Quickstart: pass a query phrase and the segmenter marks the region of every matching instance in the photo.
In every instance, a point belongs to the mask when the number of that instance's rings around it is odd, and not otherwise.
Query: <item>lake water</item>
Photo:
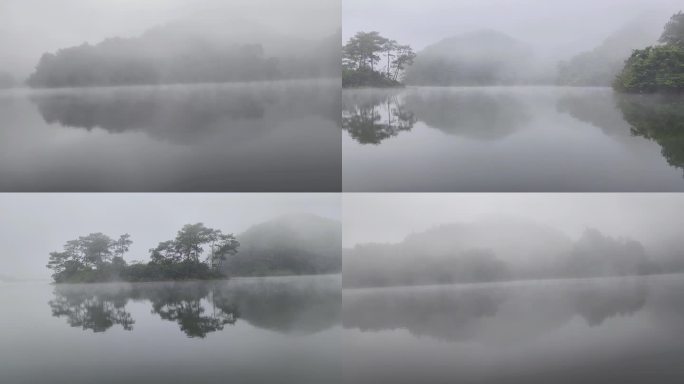
[[[633,96],[617,95],[607,88],[517,87],[457,88],[437,88],[419,87],[399,90],[343,90],[343,190],[348,191],[404,191],[409,192],[440,191],[565,191],[684,191],[684,97]]]
[[[135,87],[44,90],[0,90],[0,191],[221,191],[339,191],[341,187],[340,100],[339,81],[320,80],[246,84],[147,86]]]
[[[46,283],[4,284],[0,288],[0,382],[6,383],[336,383],[341,379],[341,285],[339,276],[238,279],[213,282],[68,285],[53,286]]]
[[[341,289],[340,275],[311,277],[250,278],[211,282],[63,285],[56,286],[44,283],[9,283],[0,285],[0,370],[2,383],[117,383],[126,382],[165,383],[428,383],[682,383],[684,368],[684,275],[644,277],[365,289]]]
[[[584,383],[684,383],[684,275],[670,275],[657,277],[525,282],[474,285],[373,289],[345,289],[343,293],[343,325],[345,329],[345,353],[344,370],[347,382],[362,383]]]

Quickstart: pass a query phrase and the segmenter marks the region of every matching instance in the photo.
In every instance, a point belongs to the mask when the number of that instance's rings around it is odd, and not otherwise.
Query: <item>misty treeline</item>
[[[200,279],[216,279],[234,276],[295,275],[340,273],[341,267],[341,230],[339,222],[310,215],[287,215],[252,227],[238,236],[207,227],[203,223],[189,224],[182,227],[173,239],[160,242],[156,247],[149,249],[149,262],[127,263],[124,257],[133,241],[127,233],[116,240],[102,233],[93,233],[67,242],[61,251],[51,252],[47,267],[53,271],[52,277],[56,283],[119,281],[146,281]]]
[[[311,41],[285,38],[243,26],[235,26],[236,29],[249,28],[238,32],[243,36],[231,38],[211,30],[211,26],[202,28],[189,27],[182,22],[177,22],[151,29],[139,37],[127,38],[110,38],[94,45],[86,43],[79,46],[60,49],[55,53],[45,53],[40,59],[35,70],[26,81],[29,86],[40,88],[185,83],[234,82],[310,78],[339,77],[339,50],[340,32],[318,40]]]
[[[342,87],[359,87],[363,86],[384,87],[399,86],[405,69],[412,64],[416,55],[409,45],[400,44],[395,40],[381,36],[378,31],[364,32],[357,32],[342,48]]]
[[[617,91],[633,93],[674,92],[684,92],[684,15],[681,11],[672,16],[665,26],[662,34],[658,41],[662,44],[634,50],[626,61],[623,70],[616,76],[613,86]]]
[[[177,279],[206,279],[224,277],[220,270],[221,264],[228,256],[236,253],[239,243],[232,234],[225,234],[218,230],[206,227],[201,223],[184,225],[177,233],[174,239],[161,242],[157,247],[150,249],[150,260],[147,264],[139,263],[128,265],[123,257],[133,242],[128,234],[122,235],[117,241],[102,233],[93,233],[66,242],[62,251],[51,252],[47,267],[53,270],[53,279],[57,282],[81,282],[114,281],[118,280],[131,281]],[[205,254],[205,246],[209,246],[209,253]]]
[[[188,338],[204,338],[209,334],[220,330],[239,321],[244,321],[255,327],[263,328],[282,333],[315,333],[340,323],[341,294],[339,276],[307,279],[288,280],[258,280],[234,282],[168,282],[151,285],[131,284],[120,285],[112,284],[85,287],[74,285],[62,285],[55,287],[54,296],[48,303],[54,317],[65,318],[70,326],[94,332],[105,332],[117,325],[128,332],[135,329],[136,320],[127,308],[129,301],[149,302],[152,314],[156,315],[162,320],[177,323],[179,328]]]
[[[531,46],[504,33],[492,30],[481,30],[449,37],[427,46],[416,54],[411,53],[403,65],[404,75],[397,77],[380,75],[392,73],[379,65],[384,58],[383,43],[386,39],[375,32],[360,32],[343,47],[343,78],[346,86],[382,86],[395,85],[383,79],[400,80],[409,85],[430,86],[471,86],[549,84],[580,86],[614,86],[616,90],[624,92],[665,92],[680,91],[684,82],[684,52],[682,46],[684,39],[684,17],[680,11],[672,16],[663,29],[663,20],[653,20],[647,17],[638,18],[626,24],[592,50],[577,54],[566,60],[547,60],[536,56]],[[641,49],[645,46],[653,44],[657,40],[660,44]],[[372,78],[373,73],[378,80]]]
[[[449,224],[440,226],[424,232],[411,235],[399,244],[364,244],[345,250],[343,258],[343,284],[348,287],[363,287],[490,282],[536,279],[581,278],[646,275],[684,271],[684,259],[675,246],[654,258],[640,242],[626,238],[617,238],[606,235],[595,229],[587,229],[576,241],[553,229],[522,221],[502,221],[467,224]]]

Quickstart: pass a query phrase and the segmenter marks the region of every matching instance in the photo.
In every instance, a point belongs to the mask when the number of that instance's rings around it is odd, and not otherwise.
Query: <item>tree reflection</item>
[[[401,99],[395,95],[384,94],[386,95],[375,95],[345,107],[342,112],[342,126],[350,135],[355,140],[361,144],[372,144],[376,145],[389,138],[397,136],[400,132],[409,131],[413,128],[416,121],[413,112],[406,109]]]
[[[631,316],[643,309],[648,299],[648,287],[643,280],[598,279],[590,281],[580,281],[530,282],[525,285],[453,286],[398,288],[379,290],[353,290],[344,295],[343,325],[347,328],[357,328],[364,331],[374,331],[404,329],[416,336],[425,336],[448,341],[474,341],[484,343],[494,341],[520,341],[534,338],[560,328],[578,316],[583,319],[587,326],[602,326],[609,319],[621,316]]]
[[[507,136],[521,129],[531,118],[527,105],[516,96],[485,91],[463,91],[447,89],[440,90],[419,91],[408,94],[406,98],[406,107],[415,113],[417,119],[432,128],[437,129],[447,134],[478,140],[497,140]]]
[[[190,337],[204,338],[209,333],[221,330],[227,325],[234,325],[238,318],[237,309],[233,308],[225,311],[213,305],[213,292],[214,288],[206,285],[178,285],[174,284],[150,290],[145,290],[144,295],[152,302],[152,313],[159,315],[160,319],[176,322],[179,326],[180,330]]]
[[[230,85],[194,86],[140,87],[80,90],[63,90],[33,95],[31,99],[46,123],[75,128],[82,128],[89,131],[98,128],[110,133],[142,132],[152,138],[182,145],[193,144],[218,134],[229,135],[235,141],[253,139],[274,129],[278,122],[318,115],[335,122],[339,122],[339,96],[332,92],[333,86],[325,84],[303,83],[268,86]],[[337,115],[332,114],[332,110],[337,110]]]
[[[49,302],[53,317],[66,317],[68,324],[73,327],[80,327],[84,330],[91,330],[95,332],[103,332],[118,324],[125,330],[129,331],[133,329],[134,320],[129,312],[125,309],[128,299],[124,291],[101,290],[97,291],[75,289],[62,289],[58,288],[54,292],[55,298]]]
[[[621,95],[616,102],[622,112],[624,119],[631,125],[631,134],[652,140],[660,145],[662,154],[670,165],[684,169],[684,96],[676,96],[628,95]]]
[[[323,277],[319,279],[258,279],[241,282],[193,282],[117,284],[77,285],[60,285],[54,289],[54,298],[48,302],[54,317],[66,317],[69,325],[96,332],[104,332],[117,325],[128,331],[133,330],[134,318],[125,308],[129,301],[150,302],[151,313],[162,320],[174,322],[185,335],[191,338],[205,338],[210,333],[224,330],[227,325],[235,325],[239,318],[256,327],[284,333],[314,333],[331,327],[340,322],[341,290],[339,278]]]
[[[431,90],[411,90],[400,93],[389,91],[357,91],[345,94],[342,118],[342,125],[352,138],[361,144],[377,144],[402,132],[411,130],[416,122],[422,122],[431,128],[437,129],[447,134],[478,140],[497,140],[519,130],[531,117],[527,107],[520,99],[513,96],[482,91]]]

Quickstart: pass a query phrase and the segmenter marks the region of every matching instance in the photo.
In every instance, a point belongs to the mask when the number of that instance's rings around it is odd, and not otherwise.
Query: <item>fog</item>
[[[202,222],[207,226],[238,235],[252,226],[283,215],[307,213],[335,220],[340,219],[340,197],[335,194],[233,194],[3,194],[0,198],[0,251],[0,277],[16,279],[29,278],[47,279],[51,272],[45,267],[49,252],[60,250],[65,242],[93,232],[101,232],[115,238],[128,232],[133,242],[129,252],[125,257],[129,262],[133,260],[148,260],[148,249],[153,248],[161,241],[171,238],[184,224]]]
[[[343,246],[348,247],[368,242],[387,243],[399,242],[411,233],[422,232],[442,224],[458,222],[463,223],[504,218],[525,220],[552,227],[572,237],[579,237],[586,228],[595,228],[611,236],[626,236],[652,243],[673,236],[678,237],[684,224],[684,197],[677,194],[541,194],[531,193],[521,194],[473,193],[447,194],[427,194],[351,194],[343,196]]]
[[[648,14],[655,14],[661,16],[663,25],[670,16],[682,7],[681,2],[676,0],[579,0],[570,2],[561,0],[483,0],[479,1],[449,0],[427,0],[419,2],[399,2],[387,0],[366,1],[362,0],[346,0],[342,2],[343,36],[345,40],[358,31],[375,30],[386,36],[410,44],[417,50],[447,37],[483,29],[491,29],[509,34],[549,53],[562,50],[569,50],[571,54],[595,46],[610,34],[632,19]]]
[[[198,29],[208,25],[217,34],[229,35],[249,32],[239,26],[254,25],[256,29],[280,36],[317,40],[333,33],[339,28],[340,22],[339,2],[332,0],[294,0],[282,1],[254,0],[154,0],[139,1],[131,0],[66,0],[57,2],[37,0],[3,0],[0,4],[0,64],[0,72],[9,72],[20,82],[32,72],[43,53],[87,43],[96,44],[107,38],[117,37],[130,38],[139,36],[152,28],[179,21]]]
[[[535,279],[609,277],[684,272],[683,244],[679,233],[684,223],[681,214],[684,207],[684,199],[677,195],[649,194],[546,195],[534,194],[510,195],[427,195],[359,195],[343,197],[343,242],[347,246],[343,258],[343,284],[353,287],[450,283],[472,283]]]

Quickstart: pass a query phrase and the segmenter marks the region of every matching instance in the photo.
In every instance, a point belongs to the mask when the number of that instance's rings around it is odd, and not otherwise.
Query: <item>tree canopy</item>
[[[681,11],[671,17],[670,21],[665,26],[664,31],[659,40],[664,45],[652,46],[634,51],[626,61],[623,69],[616,77],[612,87],[618,91],[628,93],[681,93],[684,89],[684,15]]]
[[[54,282],[94,282],[123,280],[128,281],[194,279],[204,279],[224,277],[220,271],[223,263],[229,255],[234,255],[240,245],[233,234],[225,234],[219,230],[206,227],[201,223],[186,225],[178,231],[174,239],[161,242],[157,247],[150,249],[150,261],[146,264],[127,264],[124,258],[133,242],[129,234],[124,234],[115,240],[102,233],[93,233],[66,242],[62,251],[50,252],[47,267],[52,270]]]
[[[367,32],[359,31],[342,47],[343,87],[374,86],[383,87],[398,86],[404,70],[412,63],[416,55],[409,45],[403,45],[394,40],[382,36],[376,31]]]

